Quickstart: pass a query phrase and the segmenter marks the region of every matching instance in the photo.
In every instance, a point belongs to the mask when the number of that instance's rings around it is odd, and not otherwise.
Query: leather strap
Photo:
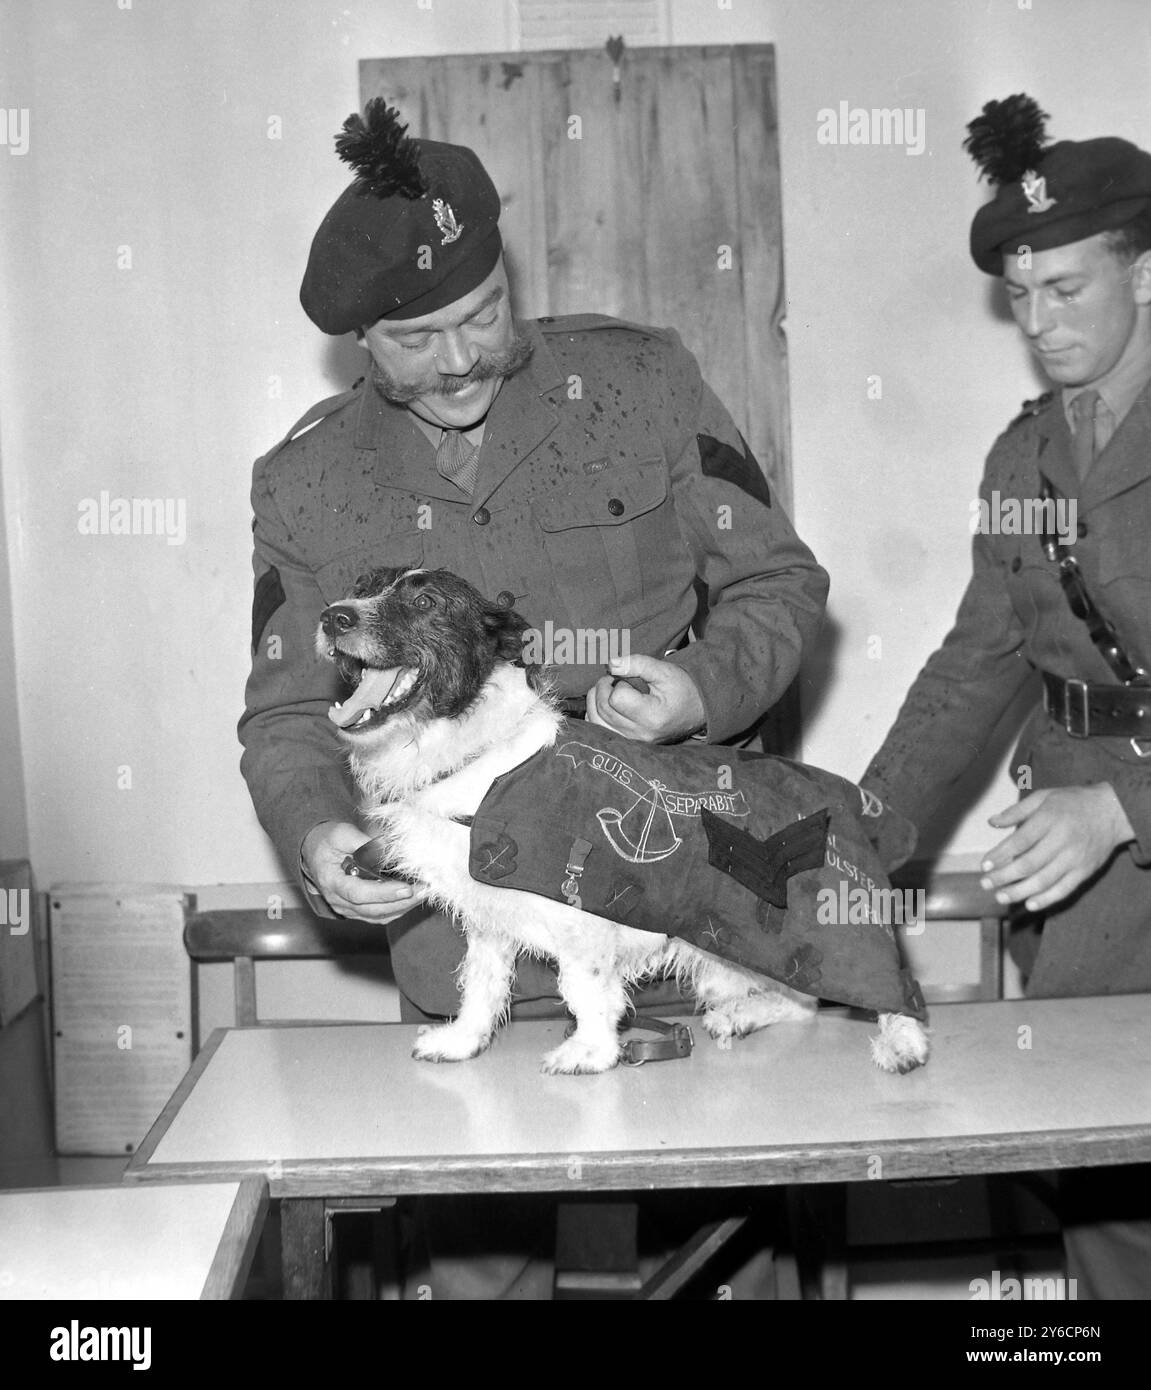
[[[628,1030],[642,1030],[664,1034],[662,1038],[655,1040],[631,1039],[623,1045],[621,1060],[624,1065],[639,1066],[647,1062],[686,1058],[691,1055],[694,1044],[692,1031],[686,1024],[674,1023],[646,1015],[630,1021],[626,1026]],[[575,1021],[568,1023],[564,1036],[568,1038],[576,1031]]]
[[[1045,710],[1073,737],[1116,737],[1143,740],[1151,739],[1151,687],[1102,685],[1075,679],[1065,679],[1043,671]]]
[[[559,702],[560,709],[566,718],[584,718],[586,711],[586,695],[563,697]],[[641,694],[647,694],[650,690],[650,684],[640,676],[621,676],[614,678],[613,684],[625,683]]]
[[[693,1051],[694,1041],[692,1031],[686,1024],[675,1024],[653,1017],[636,1018],[628,1025],[633,1029],[639,1029],[661,1033],[666,1036],[658,1040],[630,1040],[624,1044],[621,1060],[625,1065],[638,1066],[650,1061],[670,1060],[689,1057]]]
[[[1050,514],[1055,512],[1055,505],[1048,509],[1047,503],[1056,503],[1062,495],[1045,475],[1040,473],[1043,529],[1040,539],[1046,558],[1057,565],[1060,583],[1073,615],[1085,623],[1091,640],[1118,680],[1125,685],[1148,684],[1148,670],[1124,645],[1114,625],[1092,600],[1075,556],[1059,539],[1051,523]]]

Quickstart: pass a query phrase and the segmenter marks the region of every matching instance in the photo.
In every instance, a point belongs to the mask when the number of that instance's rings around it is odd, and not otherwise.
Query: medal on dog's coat
[[[566,721],[553,744],[494,781],[473,818],[469,872],[478,881],[530,892],[628,926],[681,939],[694,947],[765,975],[799,992],[866,1009],[925,1016],[922,994],[902,962],[892,928],[893,906],[902,920],[902,896],[891,890],[875,846],[882,845],[888,858],[907,854],[914,834],[908,823],[833,774],[767,755],[694,743],[672,746],[638,743],[589,722]]]

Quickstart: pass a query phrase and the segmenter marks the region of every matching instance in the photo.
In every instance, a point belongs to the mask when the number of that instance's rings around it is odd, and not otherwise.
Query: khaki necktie
[[[1093,390],[1087,390],[1075,397],[1070,408],[1073,419],[1072,444],[1073,461],[1079,478],[1085,478],[1096,458],[1096,411],[1101,399],[1099,393]]]
[[[436,452],[436,468],[440,475],[454,484],[470,496],[474,490],[478,469],[478,449],[467,440],[462,431],[445,429]]]

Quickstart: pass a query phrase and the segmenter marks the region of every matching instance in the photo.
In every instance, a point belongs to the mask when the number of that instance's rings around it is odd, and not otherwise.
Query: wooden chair
[[[258,1023],[255,966],[257,960],[327,959],[347,955],[383,955],[388,951],[383,929],[372,924],[338,919],[320,919],[305,908],[287,908],[279,918],[270,918],[265,909],[234,909],[197,912],[186,920],[183,939],[190,958],[197,963],[233,961],[236,1026],[253,1026]]]
[[[980,936],[980,963],[978,986],[970,998],[975,1001],[992,1001],[1002,997],[1003,978],[1002,959],[1002,926],[1008,910],[995,901],[993,892],[980,887],[981,872],[949,872],[936,870],[931,860],[910,861],[892,877],[893,887],[925,891],[924,921],[979,922]]]

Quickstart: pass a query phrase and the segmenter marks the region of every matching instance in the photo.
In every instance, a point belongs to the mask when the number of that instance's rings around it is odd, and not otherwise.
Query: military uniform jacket
[[[490,597],[516,607],[546,640],[561,633],[627,629],[630,652],[669,657],[691,673],[702,693],[712,741],[728,740],[753,724],[785,691],[821,621],[828,580],[780,507],[728,415],[673,332],[642,328],[594,315],[527,323],[535,350],[527,366],[505,382],[488,417],[474,495],[470,500],[436,473],[433,448],[407,411],[385,402],[368,382],[316,412],[323,417],[256,463],[253,482],[255,598],[252,666],[241,727],[242,765],[260,820],[292,870],[306,831],[324,819],[352,820],[355,800],[327,708],[339,696],[334,668],[315,655],[315,630],[323,607],[343,597],[359,574],[379,564],[451,568]],[[583,694],[603,672],[602,664],[557,666],[561,694]],[[701,641],[685,641],[702,602],[709,611]]]
[[[600,726],[568,720],[554,743],[494,781],[472,821],[470,871],[477,881],[542,895],[637,929],[672,936],[810,995],[869,1009],[925,1015],[920,989],[902,967],[892,924],[909,919],[901,899],[894,901],[882,862],[906,855],[914,836],[910,824],[842,778],[777,757],[690,743],[671,747],[630,741]]]
[[[1039,534],[1019,534],[1011,503],[1038,498],[1041,471],[1062,495],[1077,502],[1078,535],[1072,544],[1090,594],[1115,625],[1134,660],[1151,661],[1151,389],[1146,388],[1082,481],[1072,463],[1070,434],[1058,394],[1035,403],[996,441],[979,490],[987,525],[973,540],[973,575],[950,633],[914,683],[894,725],[862,781],[920,826],[929,818],[958,776],[970,766],[1001,714],[1035,670],[1105,684],[1118,683],[1060,588],[1056,565],[1045,556]],[[1039,705],[1028,719],[1016,752],[1015,780],[1025,790],[1111,782],[1137,836],[1094,881],[1048,915],[1030,993],[1081,994],[1151,989],[1151,758],[1140,758],[1127,738],[1071,738]]]

